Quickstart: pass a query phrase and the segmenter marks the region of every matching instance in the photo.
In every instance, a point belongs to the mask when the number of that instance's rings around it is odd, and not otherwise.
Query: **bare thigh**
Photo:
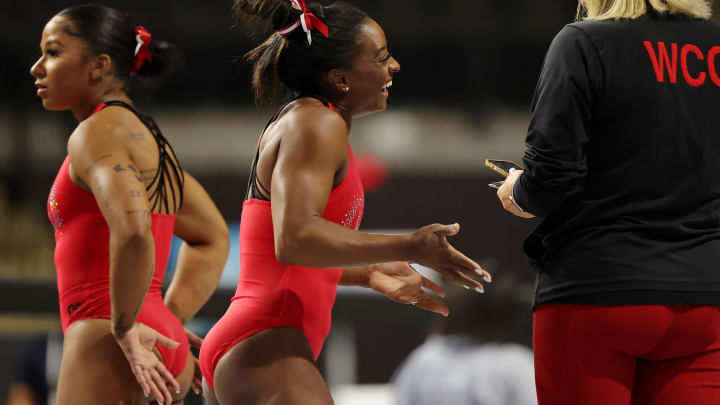
[[[170,391],[173,395],[173,404],[180,405],[184,403],[184,399],[190,390],[195,371],[195,364],[193,355],[189,352],[185,367],[181,373],[176,377],[176,380],[180,386],[180,394],[175,394],[172,390]],[[156,348],[156,354],[160,355],[159,354]]]
[[[145,405],[149,402],[144,396],[133,374],[125,357],[110,331],[110,321],[102,319],[87,319],[76,322],[66,331],[63,349],[63,354],[57,392],[57,405],[89,405],[106,404]],[[190,387],[194,369],[193,358],[189,358],[184,371],[175,379],[181,384],[181,392],[173,399],[181,402]]]
[[[238,343],[221,358],[214,373],[214,392],[205,384],[207,390],[206,397],[210,405],[230,405],[234,404],[257,405],[332,405],[333,401],[327,386],[315,364],[310,346],[304,334],[295,328],[282,327],[264,330]]]

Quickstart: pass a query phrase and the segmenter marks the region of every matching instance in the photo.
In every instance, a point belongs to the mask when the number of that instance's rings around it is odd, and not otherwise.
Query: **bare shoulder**
[[[286,114],[283,118],[282,128],[284,133],[282,143],[295,143],[300,142],[312,147],[319,146],[323,149],[328,147],[346,149],[349,141],[349,134],[347,126],[342,117],[336,112],[323,105],[304,105],[294,109]]]
[[[128,134],[132,132],[132,122],[136,119],[131,112],[123,109],[115,108],[107,108],[89,117],[85,120],[81,122],[71,135],[68,142],[68,150],[71,154],[74,151],[87,150],[91,151],[101,149],[126,149],[126,144],[129,139]]]

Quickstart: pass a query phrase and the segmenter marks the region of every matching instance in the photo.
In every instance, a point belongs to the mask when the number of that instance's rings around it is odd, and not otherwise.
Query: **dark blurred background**
[[[365,173],[371,189],[367,196],[363,229],[377,231],[410,231],[431,222],[461,222],[462,230],[451,242],[494,274],[495,280],[512,279],[513,302],[523,309],[508,314],[527,327],[514,332],[513,340],[530,346],[530,296],[534,278],[522,255],[521,242],[538,222],[518,219],[503,211],[488,183],[500,179],[482,164],[487,157],[520,161],[530,113],[530,103],[546,49],[556,32],[574,19],[577,1],[427,0],[369,0],[353,2],[383,26],[392,54],[403,66],[393,83],[388,110],[354,122],[352,144],[365,163]],[[16,374],[27,342],[58,328],[52,232],[45,209],[49,188],[66,153],[65,142],[77,123],[69,112],[45,112],[36,96],[30,67],[38,57],[42,27],[56,12],[75,3],[47,0],[40,2],[10,0],[0,3],[0,290],[0,402],[6,397],[8,384]],[[145,26],[155,37],[178,44],[188,61],[184,70],[169,86],[152,97],[136,98],[136,105],[154,116],[180,157],[183,166],[203,183],[235,231],[255,143],[272,110],[255,106],[249,84],[249,66],[242,63],[242,55],[260,42],[232,25],[230,0],[97,1],[129,12],[136,24]],[[341,290],[336,304],[333,330],[319,365],[332,387],[380,387],[375,400],[366,403],[389,403],[384,390],[398,364],[435,328],[443,328],[437,316],[353,290]],[[192,326],[202,332],[222,314],[233,292],[238,270],[233,252],[217,294],[203,310],[202,319]],[[480,301],[476,307],[476,317],[464,315],[463,321],[483,323],[487,312],[505,310]],[[344,397],[360,398],[362,394],[338,395],[338,404],[356,403]],[[493,285],[488,285],[486,296],[493,295]]]

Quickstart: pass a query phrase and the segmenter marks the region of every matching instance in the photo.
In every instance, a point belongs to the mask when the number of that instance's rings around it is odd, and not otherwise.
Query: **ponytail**
[[[253,65],[252,85],[257,104],[278,103],[298,93],[322,97],[332,101],[339,96],[323,82],[323,74],[333,69],[349,69],[360,49],[358,39],[362,24],[367,19],[367,15],[356,7],[340,2],[324,7],[316,3],[309,3],[306,10],[315,16],[322,25],[328,25],[327,37],[324,32],[312,30],[308,33],[299,28],[282,37],[276,33],[297,22],[303,13],[302,8],[293,5],[290,0],[236,0],[233,7],[236,23],[254,35],[267,32],[269,28],[273,31],[266,40],[245,55],[247,61]]]

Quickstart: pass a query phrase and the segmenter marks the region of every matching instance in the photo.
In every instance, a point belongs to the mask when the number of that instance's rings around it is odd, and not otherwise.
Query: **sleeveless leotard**
[[[70,160],[67,156],[52,186],[47,205],[48,214],[55,231],[56,248],[54,256],[57,275],[61,320],[64,333],[75,321],[85,319],[111,319],[109,267],[109,245],[110,231],[93,195],[83,190],[73,183],[69,174]],[[137,320],[181,344],[176,350],[157,345],[168,370],[176,377],[184,369],[189,351],[189,342],[183,326],[164,304],[161,289],[169,254],[174,227],[175,215],[153,213],[151,228],[155,243],[155,272]]]
[[[276,259],[271,208],[271,201],[265,201],[252,197],[243,204],[240,228],[240,274],[236,292],[227,311],[206,336],[200,352],[200,367],[203,375],[210,387],[214,388],[213,378],[215,369],[222,356],[237,343],[262,330],[277,327],[293,327],[303,332],[310,344],[314,357],[318,357],[331,326],[331,311],[335,299],[337,286],[342,274],[342,269],[324,269],[282,264]],[[364,192],[350,147],[348,168],[344,180],[331,192],[322,218],[353,229],[358,229],[362,218],[364,205]]]

